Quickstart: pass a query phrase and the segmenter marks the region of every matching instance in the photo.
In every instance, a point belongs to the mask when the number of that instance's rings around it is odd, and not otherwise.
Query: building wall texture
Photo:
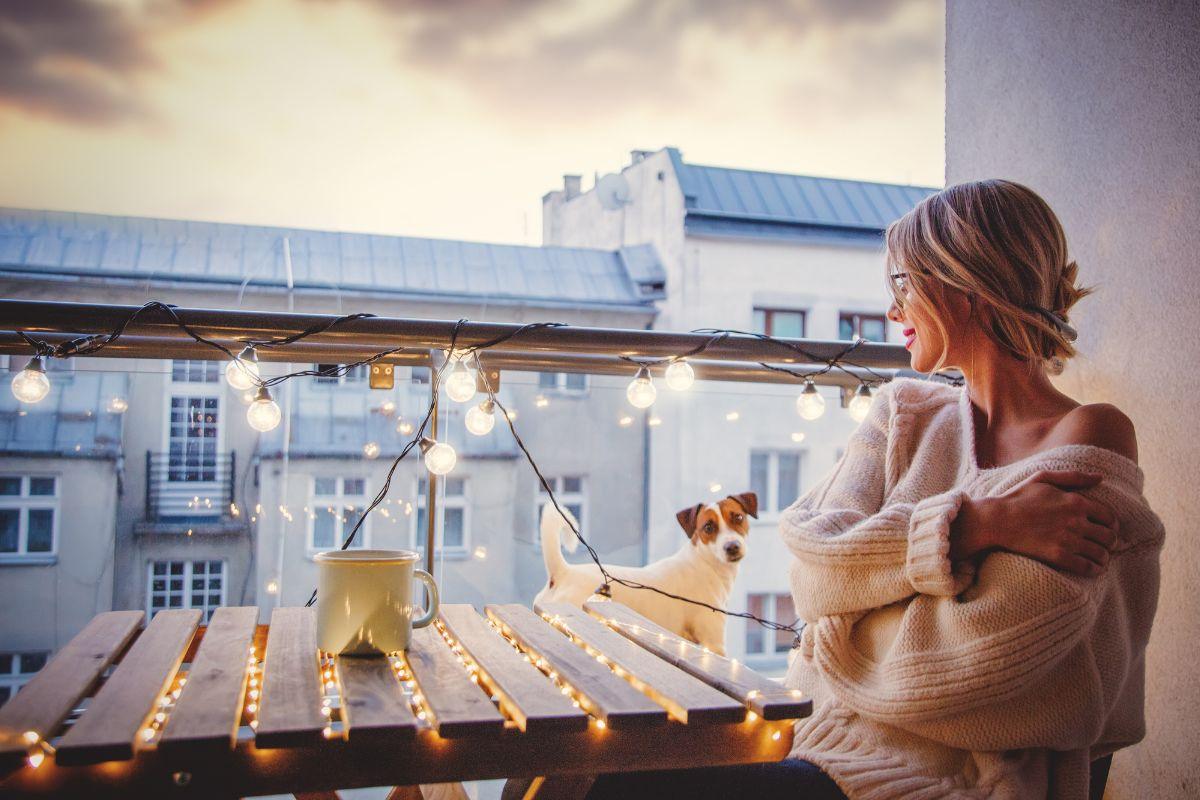
[[[1062,219],[1084,282],[1099,289],[1071,314],[1080,331],[1080,356],[1061,378],[1062,388],[1083,402],[1114,402],[1136,422],[1148,497],[1168,528],[1159,606],[1147,662],[1147,740],[1115,757],[1109,798],[1193,798],[1200,789],[1200,727],[1200,676],[1193,657],[1200,631],[1195,588],[1200,582],[1200,542],[1192,530],[1200,510],[1194,477],[1200,453],[1190,402],[1200,391],[1198,326],[1200,179],[1200,7],[1191,2],[1157,3],[1022,0],[1011,3],[949,3],[947,16],[946,183],[1000,176],[1026,183],[1046,197]]]

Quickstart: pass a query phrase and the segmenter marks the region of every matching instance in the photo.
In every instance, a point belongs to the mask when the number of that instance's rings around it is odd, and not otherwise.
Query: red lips
[[[906,340],[905,345],[906,348],[910,348],[916,338],[916,333],[915,328],[908,328],[901,331]]]

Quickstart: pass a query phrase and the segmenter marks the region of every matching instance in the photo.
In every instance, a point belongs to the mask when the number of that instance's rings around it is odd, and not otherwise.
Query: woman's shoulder
[[[913,413],[917,414],[930,411],[944,406],[958,404],[963,394],[962,387],[934,379],[897,377],[884,387],[882,391],[887,397],[892,411],[899,413]]]
[[[1054,447],[1069,445],[1086,445],[1111,451],[1137,464],[1138,456],[1136,435],[1133,423],[1120,409],[1110,403],[1094,403],[1081,405],[1069,411],[1054,425],[1047,444]]]

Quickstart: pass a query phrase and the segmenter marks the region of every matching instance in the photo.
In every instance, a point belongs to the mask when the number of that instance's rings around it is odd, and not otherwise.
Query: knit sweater
[[[1087,798],[1090,761],[1143,738],[1144,653],[1156,606],[1163,527],[1142,496],[1144,475],[1135,463],[1112,451],[1088,445],[1057,446],[1002,467],[980,468],[976,460],[973,413],[965,390],[930,382],[900,379],[883,388],[833,473],[783,513],[780,532],[794,555],[790,575],[797,611],[807,623],[785,682],[813,698],[814,714],[796,723],[792,756],[816,763],[854,800],[915,798]],[[1001,495],[1039,470],[1099,471],[1105,480],[1086,494],[1111,506],[1119,518],[1118,542],[1106,569],[1095,579],[1069,575],[1035,560],[998,549],[971,564],[950,562],[950,527],[964,499]]]

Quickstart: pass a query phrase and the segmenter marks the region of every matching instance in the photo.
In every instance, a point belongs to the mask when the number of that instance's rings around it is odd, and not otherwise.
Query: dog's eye
[[[743,520],[743,516],[741,514],[735,513],[731,515],[733,523],[739,523]]]
[[[716,530],[716,526],[712,521],[706,523],[704,527],[705,531],[711,533]]]

